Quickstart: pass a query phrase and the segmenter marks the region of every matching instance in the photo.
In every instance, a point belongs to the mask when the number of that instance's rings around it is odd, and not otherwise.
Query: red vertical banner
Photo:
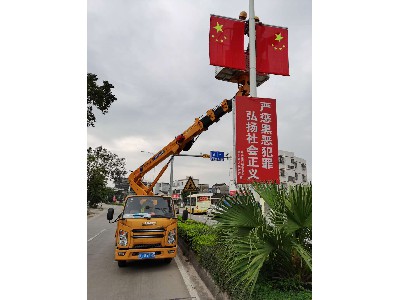
[[[264,73],[288,76],[289,74],[288,47],[288,29],[286,28],[256,24],[256,64],[257,72]]]
[[[245,23],[242,21],[211,15],[210,19],[209,42],[209,56],[211,65],[225,67],[242,70],[246,70],[246,66],[244,50],[244,35]]]
[[[248,184],[254,182],[260,182],[271,181],[279,183],[278,141],[277,134],[276,99],[237,96],[235,104],[236,151],[236,176],[238,184]]]

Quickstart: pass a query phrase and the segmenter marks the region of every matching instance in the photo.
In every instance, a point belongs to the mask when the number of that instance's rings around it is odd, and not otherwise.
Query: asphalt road
[[[194,271],[185,261],[184,257],[178,255],[169,265],[155,260],[141,261],[130,263],[124,268],[119,268],[117,264],[114,260],[114,250],[115,240],[114,238],[116,223],[108,223],[106,216],[107,209],[104,209],[101,213],[88,219],[87,228],[87,297],[89,300],[114,299],[167,300],[174,299],[214,299]],[[118,206],[114,206],[115,210],[114,217],[122,211],[122,207]]]

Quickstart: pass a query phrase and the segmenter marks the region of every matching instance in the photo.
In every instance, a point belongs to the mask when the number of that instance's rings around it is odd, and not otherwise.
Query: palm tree
[[[230,279],[242,288],[244,294],[251,293],[262,269],[268,271],[270,276],[285,278],[296,276],[304,280],[307,275],[311,276],[311,238],[312,220],[311,215],[312,209],[312,187],[299,185],[291,188],[286,188],[280,185],[269,183],[255,183],[251,186],[270,207],[264,216],[260,206],[249,189],[245,188],[240,190],[238,195],[233,197],[229,196],[219,203],[215,215],[221,233],[220,242],[228,245],[231,250],[226,260],[232,273]]]

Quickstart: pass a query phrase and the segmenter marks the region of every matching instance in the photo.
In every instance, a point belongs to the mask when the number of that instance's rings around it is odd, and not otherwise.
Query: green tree
[[[101,146],[94,149],[90,146],[87,150],[87,200],[92,208],[100,202],[106,202],[109,197],[110,191],[107,187],[107,182],[110,180],[117,180],[126,175],[125,164],[125,158],[121,158]]]
[[[105,194],[105,200],[106,198],[105,202],[110,203],[114,202],[113,201],[113,196],[116,195],[116,191],[115,189],[110,187],[106,187]]]
[[[99,109],[103,114],[107,113],[109,108],[113,102],[118,99],[111,93],[111,89],[115,87],[107,81],[103,81],[103,85],[101,86],[97,84],[97,79],[98,81],[97,75],[91,73],[87,73],[87,127],[94,127],[95,121],[96,123],[96,118],[93,112],[93,106]]]
[[[228,197],[223,201],[219,202],[217,210],[214,218],[219,222],[217,226],[221,229],[219,241],[229,247],[226,262],[231,273],[230,280],[240,287],[245,298],[246,293],[251,294],[262,270],[268,274],[262,274],[266,276],[307,281],[311,281],[311,235],[312,223],[311,219],[312,205],[312,193],[311,186],[298,186],[287,189],[276,184],[254,183],[252,188],[267,202],[269,208],[265,216],[250,190],[242,188],[238,196]]]
[[[93,170],[87,180],[87,200],[90,207],[96,207],[96,205],[104,200],[106,195],[107,185],[106,179],[105,177],[100,170]]]

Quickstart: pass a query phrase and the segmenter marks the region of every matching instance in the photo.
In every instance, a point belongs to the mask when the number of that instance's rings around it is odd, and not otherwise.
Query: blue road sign
[[[210,151],[210,160],[213,161],[224,161],[224,152],[214,151]]]

